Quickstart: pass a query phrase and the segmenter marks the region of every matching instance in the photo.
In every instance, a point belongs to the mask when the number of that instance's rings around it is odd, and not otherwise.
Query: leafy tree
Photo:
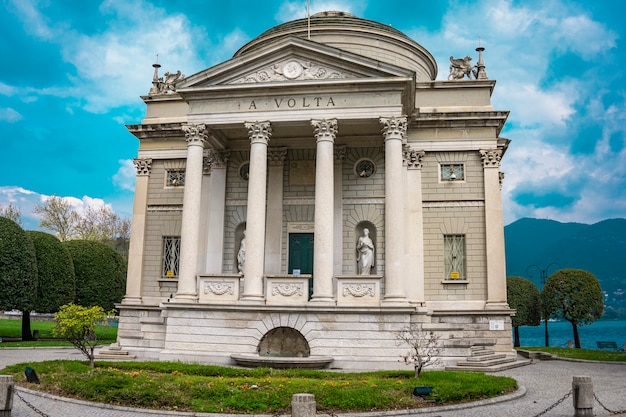
[[[33,212],[41,215],[40,227],[55,232],[57,237],[62,241],[68,241],[75,233],[76,225],[79,220],[79,216],[68,200],[53,195],[40,205],[35,205]]]
[[[36,254],[38,275],[38,281],[36,311],[43,313],[49,313],[56,312],[63,305],[72,302],[75,297],[75,288],[76,284],[73,263],[68,249],[54,236],[47,233],[36,231],[26,231],[27,234],[33,242]]]
[[[4,217],[14,221],[16,223],[21,227],[22,226],[21,215],[20,209],[12,204],[10,204],[7,206],[0,205],[0,217]]]
[[[561,317],[572,324],[575,346],[577,348],[581,348],[577,325],[591,324],[602,316],[604,307],[602,292],[599,282],[593,274],[585,270],[573,269],[561,269],[553,274],[548,278],[541,294],[542,300],[547,314],[557,317]]]
[[[25,232],[17,223],[5,217],[0,217],[0,309],[5,310],[17,309],[22,311],[22,340],[32,340],[30,324],[30,312],[34,309],[37,296],[37,265],[34,245]]]
[[[120,302],[125,294],[126,278],[126,263],[120,254],[103,243],[95,241],[79,240],[64,242],[70,253],[73,262],[76,279],[76,304],[88,306],[100,306],[107,310],[113,309],[115,304]]]
[[[88,308],[70,303],[61,307],[54,317],[55,325],[52,330],[55,337],[67,339],[71,343],[85,355],[89,360],[89,365],[94,368],[94,351],[98,341],[98,337],[96,331],[96,326],[106,320],[106,313],[102,307],[96,306]]]
[[[507,279],[507,298],[510,307],[516,310],[516,315],[512,317],[512,324],[514,331],[514,347],[520,347],[519,326],[539,326],[541,321],[541,303],[540,292],[533,282],[524,278],[510,275]]]
[[[415,378],[419,379],[421,373],[424,367],[434,366],[440,363],[440,359],[437,355],[442,351],[439,345],[439,336],[431,331],[424,331],[419,325],[413,324],[397,332],[396,337],[401,345],[405,345],[409,347],[409,351],[400,358],[408,365],[413,364],[415,371]]]

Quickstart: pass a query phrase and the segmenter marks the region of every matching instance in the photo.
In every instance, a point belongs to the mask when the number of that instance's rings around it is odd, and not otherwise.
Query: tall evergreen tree
[[[15,222],[5,217],[0,217],[0,309],[9,310],[16,309],[22,311],[22,340],[32,340],[32,336],[30,324],[30,313],[36,306],[38,280],[36,254],[34,246],[24,230]]]

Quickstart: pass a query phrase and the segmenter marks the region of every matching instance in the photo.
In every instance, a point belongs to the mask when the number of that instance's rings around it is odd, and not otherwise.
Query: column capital
[[[488,149],[486,150],[479,150],[483,164],[483,168],[496,167],[500,167],[500,162],[503,152],[501,149]]]
[[[207,129],[205,124],[188,124],[181,127],[185,134],[185,137],[189,146],[192,145],[197,145],[204,146],[204,143],[207,139]]]
[[[504,178],[505,180],[505,173],[500,171],[499,174],[499,181],[500,189],[502,189]]]
[[[151,170],[152,158],[134,158],[133,161],[134,166],[135,164],[136,171],[136,175],[139,176],[149,176],[151,172]]]
[[[311,119],[311,124],[314,128],[315,132],[314,132],[317,142],[324,141],[328,141],[333,142],[336,137],[337,131],[337,119]]]
[[[248,131],[249,136],[251,143],[262,143],[267,145],[269,141],[272,134],[271,126],[269,121],[260,122],[256,121],[257,122],[245,122],[244,124]]]
[[[203,159],[203,174],[208,175],[211,173],[212,169],[222,169],[226,168],[230,154],[230,150],[221,150],[209,149],[206,155]]]
[[[283,166],[285,160],[287,155],[287,147],[269,147],[268,152],[269,166]]]
[[[421,150],[417,150],[413,149],[406,145],[403,148],[403,157],[408,169],[422,169],[422,160],[425,155],[425,151]]]
[[[404,139],[407,129],[407,116],[403,116],[397,117],[383,117],[379,118],[379,121],[382,126],[382,130],[385,140],[392,139]]]
[[[345,160],[346,156],[346,146],[344,145],[338,145],[340,146],[335,146],[334,151],[334,158],[336,163],[339,163]]]

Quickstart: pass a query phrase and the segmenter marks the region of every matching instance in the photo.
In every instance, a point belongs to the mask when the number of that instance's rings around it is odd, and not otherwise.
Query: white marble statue
[[[244,230],[242,239],[241,240],[239,249],[237,255],[237,263],[238,271],[240,275],[244,275],[245,260],[246,254],[245,230]]]
[[[375,262],[375,251],[374,244],[372,240],[369,236],[369,229],[365,228],[363,231],[363,235],[359,237],[356,247],[357,255],[357,259],[358,275],[369,275],[373,266]]]

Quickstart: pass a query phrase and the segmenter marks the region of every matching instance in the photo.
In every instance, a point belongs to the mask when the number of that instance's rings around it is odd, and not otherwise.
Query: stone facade
[[[397,333],[410,325],[434,332],[440,337],[442,364],[448,364],[470,355],[472,345],[491,345],[498,351],[513,354],[510,333],[512,312],[507,305],[499,163],[510,141],[498,137],[509,112],[494,110],[489,101],[496,81],[487,80],[482,59],[481,77],[436,81],[437,64],[427,50],[394,28],[342,13],[330,12],[312,16],[309,40],[306,20],[292,21],[271,29],[241,48],[232,59],[186,78],[180,74],[168,81],[158,77],[157,63],[143,123],[126,127],[141,141],[136,161],[137,173],[127,292],[120,309],[119,346],[142,358],[234,365],[236,355],[263,355],[261,346],[270,346],[273,357],[284,338],[285,355],[304,352],[312,358],[326,358],[333,369],[391,369],[404,367],[398,360],[407,348],[397,345]],[[369,275],[358,275],[356,245],[365,228],[374,244],[374,260]]]

